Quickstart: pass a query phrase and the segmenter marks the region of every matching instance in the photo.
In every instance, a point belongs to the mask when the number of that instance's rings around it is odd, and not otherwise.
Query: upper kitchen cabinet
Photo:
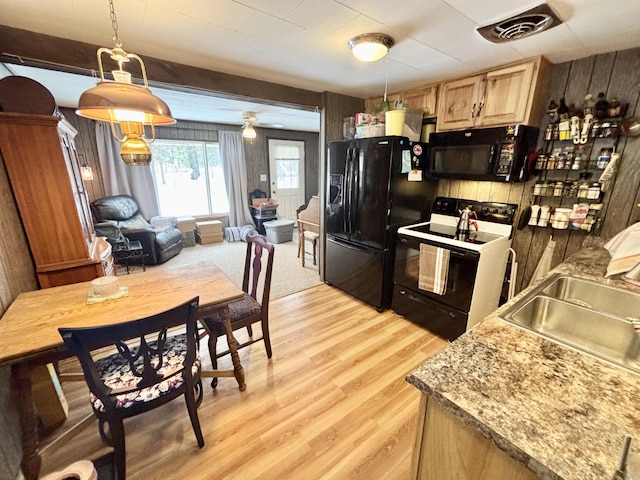
[[[470,128],[516,124],[538,125],[544,109],[545,94],[549,79],[549,63],[541,57],[528,61],[484,72],[471,77],[444,83],[440,86],[439,108],[437,124],[437,131],[457,130]]]
[[[401,102],[406,105],[407,110],[422,111],[424,117],[434,117],[437,113],[438,85],[427,85],[409,90],[392,94],[387,96],[387,100],[391,108],[395,107],[396,103]],[[378,97],[366,100],[366,111],[370,113],[376,113],[378,110],[383,97]]]
[[[437,115],[437,101],[438,85],[429,85],[401,93],[401,97],[408,110],[422,110],[424,117],[432,117]]]

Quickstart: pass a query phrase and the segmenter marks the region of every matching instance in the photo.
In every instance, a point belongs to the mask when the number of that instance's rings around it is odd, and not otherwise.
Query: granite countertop
[[[558,345],[499,319],[499,314],[528,293],[532,288],[527,288],[445,349],[411,373],[406,380],[443,405],[466,424],[491,439],[503,450],[527,466],[542,479],[610,480],[616,468],[625,433],[640,439],[640,376],[610,366],[589,356]],[[620,280],[618,275],[608,279],[603,278],[610,256],[604,248],[584,248],[548,274],[565,273],[640,292],[640,288],[632,286]],[[632,450],[638,451],[639,445],[634,443]]]

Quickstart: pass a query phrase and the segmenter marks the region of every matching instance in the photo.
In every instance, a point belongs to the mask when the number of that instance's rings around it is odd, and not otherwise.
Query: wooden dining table
[[[228,305],[243,296],[242,290],[226,277],[222,271],[211,262],[172,266],[166,265],[118,277],[120,285],[128,287],[128,296],[89,304],[88,295],[92,288],[91,281],[20,293],[0,319],[0,367],[11,366],[12,388],[17,396],[22,440],[22,470],[27,480],[37,480],[41,464],[41,457],[37,447],[39,443],[37,414],[31,393],[33,369],[37,366],[57,361],[70,356],[58,331],[60,327],[100,326],[142,318],[167,310],[198,296],[199,302],[197,318],[201,319],[218,314],[223,320],[234,367],[232,371],[215,371],[203,372],[203,376],[235,376],[241,391],[245,389],[244,374],[236,348],[236,343],[231,330]]]

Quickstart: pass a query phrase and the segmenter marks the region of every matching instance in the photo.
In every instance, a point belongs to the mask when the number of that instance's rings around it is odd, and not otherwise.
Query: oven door
[[[469,312],[477,273],[480,254],[479,252],[405,235],[398,234],[396,244],[394,275],[394,284],[413,291],[418,294],[465,312]],[[447,287],[444,296],[418,289],[420,248],[421,242],[449,249],[450,253]]]
[[[468,313],[432,300],[425,295],[420,294],[402,286],[395,284],[393,291],[392,309],[395,313],[417,324],[442,337],[452,341],[461,335],[466,331],[468,320]]]

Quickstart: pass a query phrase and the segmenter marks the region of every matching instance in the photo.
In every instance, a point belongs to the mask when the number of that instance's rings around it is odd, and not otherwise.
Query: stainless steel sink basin
[[[542,293],[548,296],[595,310],[625,318],[640,318],[640,295],[631,291],[623,290],[588,280],[562,275],[556,278],[543,288]]]
[[[528,295],[505,311],[501,317],[505,320],[557,343],[588,354],[622,368],[635,372],[640,374],[640,336],[636,334],[633,325],[629,319],[633,315],[640,316],[640,294],[573,277],[561,275],[551,278],[536,288]]]

